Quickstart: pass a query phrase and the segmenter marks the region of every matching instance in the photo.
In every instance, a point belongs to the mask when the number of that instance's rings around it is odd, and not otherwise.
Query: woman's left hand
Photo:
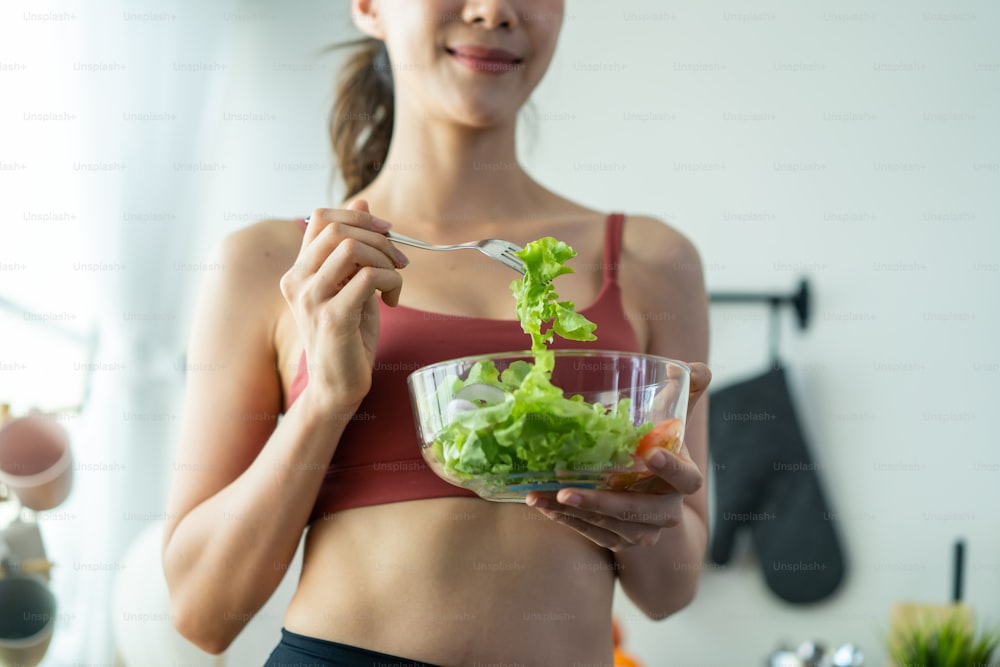
[[[647,455],[646,464],[655,475],[661,489],[655,493],[603,491],[571,488],[559,490],[557,494],[532,492],[525,501],[551,519],[569,527],[600,546],[616,552],[638,545],[652,545],[657,542],[663,529],[678,525],[682,516],[685,497],[699,491],[704,483],[704,476],[688,453],[684,443],[676,453],[658,447]],[[689,418],[694,407],[707,388],[711,379],[711,372],[705,364],[692,362],[688,411]]]

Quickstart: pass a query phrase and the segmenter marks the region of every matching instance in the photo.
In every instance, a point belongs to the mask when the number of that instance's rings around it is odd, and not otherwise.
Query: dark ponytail
[[[346,187],[345,199],[355,195],[374,180],[385,161],[392,134],[394,106],[393,80],[387,51],[383,41],[372,38],[366,38],[350,44],[361,46],[344,64],[337,84],[335,101],[328,122],[331,142],[341,177]]]

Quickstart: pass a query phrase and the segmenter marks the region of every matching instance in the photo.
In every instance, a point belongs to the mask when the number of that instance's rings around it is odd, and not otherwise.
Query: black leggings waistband
[[[291,632],[283,628],[281,640],[269,657],[264,667],[438,667],[432,665],[335,642],[310,637]]]

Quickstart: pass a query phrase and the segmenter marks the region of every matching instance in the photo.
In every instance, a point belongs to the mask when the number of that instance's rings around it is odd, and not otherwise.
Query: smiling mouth
[[[456,48],[446,47],[445,50],[451,57],[472,70],[490,74],[501,74],[523,68],[523,60],[504,51],[474,47]]]

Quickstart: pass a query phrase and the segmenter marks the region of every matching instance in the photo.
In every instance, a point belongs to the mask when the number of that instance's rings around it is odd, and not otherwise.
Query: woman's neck
[[[409,225],[442,228],[487,225],[490,220],[518,218],[528,216],[550,200],[551,195],[524,172],[517,160],[513,124],[485,129],[464,128],[433,121],[399,122],[395,126],[390,150],[377,178],[357,196],[370,200],[373,214],[392,220],[396,219]]]

